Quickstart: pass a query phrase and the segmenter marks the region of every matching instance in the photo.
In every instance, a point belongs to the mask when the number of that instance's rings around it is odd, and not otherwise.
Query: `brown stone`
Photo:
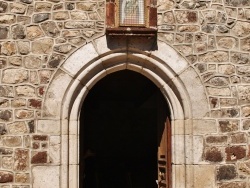
[[[65,20],[69,19],[69,15],[67,11],[58,11],[60,12],[55,12],[53,15],[53,19],[58,20]]]
[[[18,183],[29,183],[30,182],[30,178],[28,173],[16,173],[15,178],[15,182]]]
[[[0,135],[5,135],[7,132],[6,128],[4,124],[0,124]]]
[[[212,110],[211,112],[211,116],[217,118],[231,118],[238,117],[240,113],[240,110],[237,108],[228,108],[228,109]],[[250,111],[249,112],[250,114]]]
[[[41,152],[34,152],[32,157],[31,162],[32,164],[36,164],[47,163],[47,152],[45,151]]]
[[[226,165],[222,166],[219,166],[217,170],[217,180],[229,180],[233,179],[237,177],[237,174],[236,169],[234,165]]]
[[[32,118],[34,117],[34,111],[30,110],[26,110],[22,109],[20,110],[16,110],[16,117],[19,119],[26,119],[29,118],[27,119]]]
[[[35,5],[35,12],[47,12],[51,11],[52,5],[51,3],[47,2],[36,2]]]
[[[97,4],[96,3],[88,2],[83,2],[85,3],[81,2],[76,4],[76,8],[79,10],[86,11],[91,11],[96,10],[97,6]]]
[[[16,46],[14,42],[8,41],[9,42],[4,42],[1,47],[1,54],[4,55],[8,56],[16,54]]]
[[[29,132],[30,133],[34,133],[35,131],[35,124],[34,120],[32,120],[28,122]]]
[[[206,161],[215,162],[221,162],[223,159],[222,153],[219,149],[215,147],[211,147],[211,148],[206,149],[205,154],[205,159]]]
[[[12,3],[10,7],[10,12],[20,14],[24,14],[26,10],[27,6],[23,4],[19,3]]]
[[[13,39],[24,39],[26,36],[24,26],[23,26],[19,24],[12,26],[12,35]]]
[[[20,99],[16,99],[12,100],[12,107],[16,108],[26,106],[26,99],[24,99],[18,98]]]
[[[247,143],[247,137],[245,133],[235,133],[231,135],[231,142],[235,144],[243,143]]]
[[[13,173],[6,171],[0,171],[0,183],[8,183],[13,182],[14,178],[13,177]]]
[[[18,147],[19,145],[19,148],[22,144],[22,138],[19,136],[5,136],[3,140],[5,145],[5,146],[10,147]]]
[[[70,12],[72,20],[88,20],[88,17],[86,12],[80,11],[72,11]]]
[[[31,18],[28,16],[17,16],[17,22],[22,25],[26,25],[31,23]]]
[[[0,69],[7,67],[6,66],[6,58],[0,58]]]
[[[243,122],[243,130],[249,130],[250,126],[250,119],[244,119]]]
[[[221,98],[220,101],[220,106],[223,107],[229,107],[237,105],[237,99],[235,98]]]
[[[227,136],[209,136],[207,137],[206,138],[206,142],[210,144],[223,144],[227,143]]]
[[[39,149],[40,148],[40,144],[37,142],[33,142],[32,144],[32,148],[35,149]]]
[[[17,149],[15,150],[14,159],[14,170],[19,171],[24,171],[28,170],[29,164],[29,150],[25,149]]]
[[[225,150],[226,154],[226,160],[229,161],[234,161],[245,158],[246,156],[246,148],[242,146],[229,146],[228,148],[227,146]]]
[[[198,19],[198,17],[197,12],[193,11],[177,11],[175,12],[176,20],[179,24],[193,23],[196,23]]]
[[[29,99],[28,102],[28,106],[34,108],[40,109],[42,104],[42,101],[38,99]]]
[[[44,135],[33,135],[33,140],[40,141],[47,141],[48,140],[48,136]]]
[[[237,120],[220,120],[219,123],[220,131],[224,133],[226,132],[230,132],[237,131],[239,128],[239,121]]]
[[[209,52],[203,55],[200,55],[200,61],[205,62],[227,62],[229,60],[228,53],[226,52],[220,51],[216,51],[214,52]]]
[[[250,116],[250,106],[245,106],[240,109],[242,109],[242,113],[243,117],[247,117]]]
[[[249,31],[250,25],[250,23],[248,22],[237,21],[236,25],[234,26],[232,30],[232,34],[233,34],[238,37],[244,37],[250,34],[250,29]]]
[[[40,72],[39,70],[39,74],[40,82],[41,84],[45,84],[49,83],[50,77],[51,79],[52,72],[49,70],[41,70]]]
[[[248,37],[240,40],[241,42],[240,41],[241,45],[240,47],[242,51],[245,51],[250,52],[250,37]]]

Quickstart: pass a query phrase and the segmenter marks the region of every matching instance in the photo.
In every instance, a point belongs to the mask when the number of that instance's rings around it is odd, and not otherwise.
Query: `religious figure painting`
[[[120,0],[120,24],[125,25],[140,25],[144,24],[144,0]]]

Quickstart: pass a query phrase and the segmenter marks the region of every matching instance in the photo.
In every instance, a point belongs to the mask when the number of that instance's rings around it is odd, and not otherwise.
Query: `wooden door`
[[[171,188],[171,173],[172,169],[171,168],[171,126],[168,117],[164,123],[164,126],[161,132],[161,136],[159,141],[158,152],[158,188]]]

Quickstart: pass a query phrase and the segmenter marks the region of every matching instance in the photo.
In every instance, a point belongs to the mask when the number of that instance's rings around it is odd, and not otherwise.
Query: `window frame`
[[[130,35],[151,36],[156,36],[157,32],[157,11],[156,0],[144,0],[144,17],[145,23],[142,25],[120,25],[119,8],[120,5],[119,0],[107,0],[106,3],[106,34],[109,35]]]

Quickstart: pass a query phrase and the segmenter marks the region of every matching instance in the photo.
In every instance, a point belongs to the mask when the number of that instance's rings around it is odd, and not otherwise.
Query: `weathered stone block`
[[[27,173],[16,173],[15,178],[15,182],[18,183],[29,183],[30,181],[30,175]]]
[[[185,25],[181,26],[178,26],[177,30],[180,32],[198,32],[200,28],[201,27],[194,25]]]
[[[26,99],[13,99],[11,102],[12,107],[16,108],[26,106]]]
[[[19,3],[12,3],[10,7],[10,12],[20,14],[24,14],[26,10],[27,6],[23,4]]]
[[[51,11],[52,5],[52,3],[46,2],[36,2],[35,5],[35,12],[47,12]]]
[[[198,20],[198,13],[195,11],[176,11],[175,14],[177,23],[182,24],[192,23],[196,23]]]
[[[229,83],[229,79],[226,77],[217,76],[213,77],[206,82],[214,86],[227,86]]]
[[[237,40],[235,38],[231,37],[219,37],[221,38],[217,38],[217,42],[218,40],[217,44],[220,48],[227,49],[232,49],[236,47],[237,47]]]
[[[46,35],[51,37],[55,37],[59,36],[60,32],[55,22],[51,21],[47,21],[49,22],[45,22],[41,24],[41,26]]]
[[[16,19],[16,16],[14,15],[6,14],[4,15],[0,15],[0,24],[11,24],[15,23]]]
[[[19,171],[24,171],[28,170],[29,166],[29,150],[25,149],[16,149],[14,155],[14,170]]]
[[[247,143],[247,137],[245,133],[235,133],[231,135],[231,143],[235,144],[246,143]]]
[[[0,97],[14,97],[14,91],[12,86],[6,86],[2,85],[2,87],[0,84]]]
[[[0,26],[0,39],[7,39],[8,38],[9,28],[9,27],[4,26]]]
[[[22,140],[21,136],[5,136],[3,139],[3,144],[4,142],[5,146],[10,147],[18,147],[22,146]]]
[[[232,118],[237,117],[241,114],[240,113],[239,109],[235,108],[227,108],[225,109],[217,110],[213,110],[211,111],[211,115],[212,117],[221,118]]]
[[[10,134],[23,134],[28,133],[28,132],[25,122],[19,121],[17,122],[13,122],[15,123],[8,124],[7,129]]]
[[[31,18],[28,16],[22,16],[18,15],[17,18],[17,23],[21,24],[22,25],[27,25],[31,23]]]
[[[35,23],[39,23],[49,19],[50,14],[48,13],[41,13],[39,14],[35,14],[33,17],[33,22]]]
[[[31,164],[40,164],[49,162],[46,160],[48,160],[47,151],[44,151],[40,152],[33,152],[31,160]]]
[[[250,106],[245,106],[241,108],[242,114],[245,118],[246,117],[250,116]]]
[[[43,57],[39,56],[29,55],[31,56],[26,56],[24,59],[24,64],[26,68],[31,69],[37,69],[41,67],[42,62],[42,58]]]
[[[56,188],[60,187],[59,185],[59,181],[60,167],[58,166],[34,166],[32,169],[32,173],[34,178],[33,181],[33,187],[43,187],[52,188]]]
[[[206,142],[209,144],[226,144],[228,139],[228,137],[226,136],[210,136],[206,137]]]
[[[14,42],[9,41],[7,42],[2,43],[1,50],[1,54],[4,55],[8,56],[16,54],[16,46]]]
[[[238,37],[244,37],[250,34],[250,30],[247,28],[250,28],[250,23],[246,22],[238,21],[237,22],[233,28],[232,29],[232,34]]]
[[[8,6],[8,4],[6,2],[2,1],[0,3],[0,13],[5,13]]]
[[[24,26],[23,26],[19,24],[12,26],[12,35],[13,39],[24,39],[26,37],[25,30]]]
[[[227,146],[225,150],[226,154],[226,160],[229,161],[234,161],[245,158],[246,156],[246,148],[243,146],[229,146],[228,148]]]
[[[220,131],[224,133],[227,132],[233,132],[239,130],[239,121],[237,120],[219,120],[219,123]]]
[[[199,56],[199,60],[203,62],[227,62],[229,59],[228,53],[226,52],[220,51],[216,51],[214,52],[208,52],[205,54]]]
[[[25,86],[17,86],[16,88],[16,92],[17,96],[23,96],[30,97],[34,97],[36,96],[34,87],[27,85],[23,85]]]
[[[220,106],[223,107],[229,107],[237,105],[237,99],[235,98],[221,98],[220,101]]]
[[[28,72],[27,70],[17,69],[6,69],[3,73],[3,80],[2,78],[3,83],[12,84],[22,83],[26,81],[27,81],[28,77]]]
[[[229,96],[231,95],[231,91],[230,88],[226,87],[218,87],[220,88],[216,87],[206,87],[209,94],[215,96]],[[217,81],[212,81],[215,82]],[[218,82],[217,83],[218,85]]]
[[[217,169],[217,180],[229,180],[233,179],[237,177],[237,174],[236,169],[234,165],[226,165],[222,166],[219,166]]]
[[[20,110],[16,110],[15,112],[15,116],[19,119],[27,119],[35,117],[34,116],[34,111],[30,110],[26,110],[22,109]]]
[[[70,21],[69,23],[69,21],[65,23],[65,28],[72,29],[81,29],[90,28],[94,29],[95,27],[95,22],[91,21]]]
[[[0,183],[8,183],[13,182],[14,178],[13,177],[13,173],[12,172],[4,171],[0,171]]]
[[[11,56],[13,57],[9,57],[8,60],[9,63],[15,66],[19,66],[22,65],[22,57],[20,56]]]
[[[72,20],[87,20],[88,18],[87,13],[82,11],[70,11],[71,16]]]
[[[17,44],[18,50],[21,55],[27,55],[30,51],[30,42],[28,41],[18,41]]]
[[[242,51],[246,51],[250,52],[250,37],[248,37],[240,40],[241,42],[241,46],[240,47]]]
[[[6,169],[13,170],[14,162],[13,157],[5,156],[3,156],[2,159],[1,163],[2,161],[2,168]]]
[[[41,70],[40,72],[39,70],[39,74],[40,82],[41,84],[45,84],[49,83],[50,77],[51,79],[52,72],[49,70]]]
[[[28,26],[27,29],[27,38],[30,39],[34,39],[39,38],[44,36],[44,35],[40,27],[35,25],[30,25],[32,26]]]
[[[76,3],[76,7],[78,10],[87,11],[91,11],[96,10],[97,6],[97,3],[87,2],[83,2],[85,3],[79,2],[81,3]]]
[[[0,121],[10,121],[12,118],[12,111],[8,110],[0,110]]]
[[[235,182],[223,183],[219,184],[218,188],[247,188],[247,186],[246,182],[242,182],[239,181]]]
[[[40,141],[47,141],[48,140],[48,136],[46,135],[33,135],[32,139],[33,137],[33,140]]]
[[[39,99],[28,99],[28,107],[39,109],[41,109],[42,103],[43,102]]]
[[[32,52],[36,54],[48,54],[52,52],[53,42],[53,40],[48,38],[44,38],[46,39],[39,39],[33,42],[32,45]]]
[[[212,148],[207,148],[205,151],[205,159],[206,161],[215,162],[221,162],[223,159],[223,157],[222,153],[220,149],[216,147],[210,147]]]
[[[58,20],[65,20],[69,19],[69,16],[68,11],[58,11],[60,12],[55,12],[53,15],[53,19]]]
[[[58,54],[54,54],[56,53],[52,54],[48,63],[49,68],[57,68],[60,63],[65,59],[65,56]]]

